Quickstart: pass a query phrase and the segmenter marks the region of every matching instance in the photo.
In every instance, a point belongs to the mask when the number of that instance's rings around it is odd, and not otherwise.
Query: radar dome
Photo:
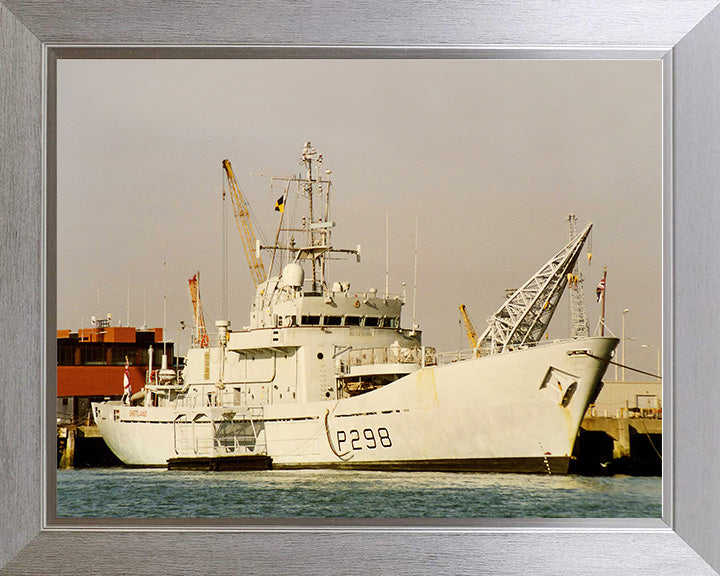
[[[302,288],[304,280],[304,270],[298,263],[291,263],[284,267],[282,274],[282,278],[285,285],[297,288]]]

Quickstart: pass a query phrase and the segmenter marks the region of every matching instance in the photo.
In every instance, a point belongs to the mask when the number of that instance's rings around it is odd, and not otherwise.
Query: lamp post
[[[641,347],[649,349],[656,348],[657,348],[657,369],[656,367],[658,377],[661,378],[661,350],[659,346],[657,347],[645,344],[641,344]]]
[[[629,311],[629,309],[624,309],[622,313],[622,365],[623,363],[622,370],[622,381],[625,382],[625,319],[626,315]]]

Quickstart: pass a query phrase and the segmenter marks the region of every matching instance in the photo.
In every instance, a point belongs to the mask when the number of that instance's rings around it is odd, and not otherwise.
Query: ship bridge
[[[399,329],[401,310],[405,300],[399,295],[378,296],[377,290],[373,289],[363,293],[350,291],[348,283],[335,283],[332,288],[325,293],[305,292],[295,283],[288,283],[282,276],[272,278],[258,287],[251,315],[251,328],[269,328],[307,326],[346,326]]]

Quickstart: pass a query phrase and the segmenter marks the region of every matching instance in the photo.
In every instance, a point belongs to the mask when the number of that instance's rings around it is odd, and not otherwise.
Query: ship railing
[[[351,367],[384,364],[419,364],[423,366],[443,365],[471,359],[486,355],[481,352],[477,352],[473,349],[463,349],[455,351],[438,352],[432,347],[420,347],[408,348],[396,346],[380,347],[354,349],[338,352],[340,357],[347,351],[347,362],[342,362],[342,371]],[[533,343],[527,343],[516,349],[523,349],[537,347],[558,343],[558,339]]]
[[[240,392],[234,390],[223,389],[225,390],[218,390],[208,393],[189,394],[178,398],[176,401],[175,406],[179,408],[191,408],[189,409],[208,407],[232,407],[237,406],[240,400],[239,396]]]
[[[386,300],[396,300],[404,303],[406,300],[406,294],[389,294],[387,295],[383,294],[379,296],[377,291],[360,292],[350,291],[349,289],[345,289],[341,286],[339,290],[335,290],[339,286],[333,286],[333,290],[329,291],[333,298],[339,298],[344,297],[350,299],[361,299],[366,300],[376,298],[382,298]],[[317,295],[321,295],[323,294],[318,292]]]
[[[388,347],[377,347],[357,349],[352,349],[348,351],[348,365],[351,367],[384,364],[409,364],[432,365],[436,354],[435,349],[430,347],[420,347],[410,348],[395,346]]]
[[[454,351],[444,352],[435,354],[435,363],[438,365],[445,365],[478,357],[478,356],[473,349],[465,349]]]
[[[180,456],[207,456],[212,455],[213,447],[213,438],[203,438],[193,434],[188,436],[178,436],[175,440],[175,451]]]
[[[265,446],[259,446],[254,441],[254,437],[235,437],[218,439],[196,437],[181,441],[176,442],[176,448],[179,456],[198,456],[209,457],[227,455],[258,454],[265,454],[266,450]]]
[[[209,457],[227,455],[258,454],[267,454],[266,444],[258,442],[257,436],[252,434],[238,434],[220,437],[202,437],[194,434],[189,436],[176,438],[175,443],[175,448],[179,456],[200,456]]]
[[[437,365],[442,365],[467,360],[484,356],[491,355],[486,349],[481,350],[477,352],[473,349],[462,349],[462,350],[442,352],[435,355]],[[538,342],[530,342],[517,346],[511,346],[507,348],[509,352],[531,348],[540,347],[551,345],[567,339],[557,339],[553,340],[545,340]]]
[[[190,347],[193,348],[201,348],[216,347],[220,346],[220,337],[219,333],[207,333],[207,338],[206,343],[202,343],[201,341],[193,337],[191,340]]]

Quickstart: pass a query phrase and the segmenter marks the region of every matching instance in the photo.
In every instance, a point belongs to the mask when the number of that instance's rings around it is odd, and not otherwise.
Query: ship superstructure
[[[306,177],[283,178],[284,194],[276,203],[282,216],[274,244],[256,247],[255,261],[261,263],[260,250],[270,254],[270,261],[265,278],[258,276],[248,326],[234,331],[228,319],[216,322],[217,331],[204,346],[196,338],[180,378],[149,383],[141,406],[110,402],[94,404],[94,416],[109,446],[126,464],[164,466],[170,458],[255,454],[267,454],[275,467],[354,467],[376,469],[491,470],[543,472],[566,472],[580,422],[596,390],[618,340],[611,338],[580,338],[540,343],[590,229],[589,225],[534,274],[494,315],[473,351],[443,355],[423,345],[420,330],[400,327],[404,295],[351,290],[350,284],[328,280],[328,259],[340,256],[360,257],[360,249],[337,249],[332,246],[329,172],[321,173],[322,157],[306,142],[301,159]],[[298,222],[284,222],[293,186],[308,208]]]

